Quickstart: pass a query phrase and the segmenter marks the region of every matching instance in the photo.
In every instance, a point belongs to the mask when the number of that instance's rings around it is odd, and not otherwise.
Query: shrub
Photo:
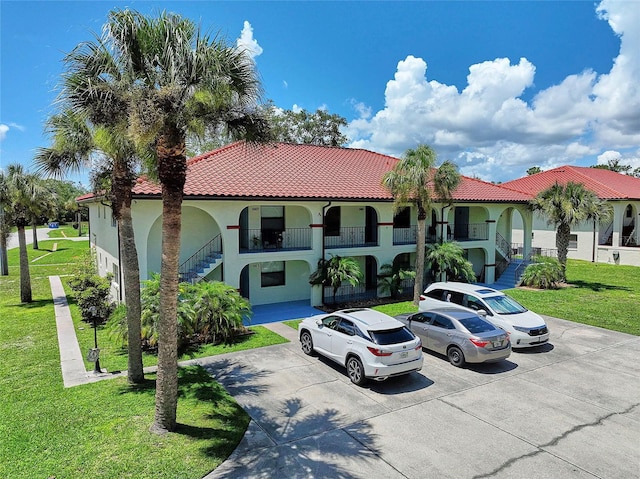
[[[73,292],[73,296],[77,303],[84,321],[91,322],[95,317],[98,323],[104,322],[110,315],[112,308],[111,302],[109,300],[112,274],[108,274],[106,277],[102,277],[97,274],[95,256],[95,252],[91,251],[86,251],[81,256],[74,269],[72,277],[68,283]]]
[[[533,260],[534,262],[526,267],[522,277],[521,284],[541,289],[557,289],[558,283],[562,281],[563,276],[562,269],[560,262],[555,258],[550,257],[536,256]]]

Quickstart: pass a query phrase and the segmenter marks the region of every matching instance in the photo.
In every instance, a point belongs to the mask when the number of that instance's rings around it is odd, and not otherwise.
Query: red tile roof
[[[398,159],[366,150],[283,143],[267,146],[253,146],[238,142],[188,160],[185,196],[207,197],[282,198],[392,200],[391,194],[381,184],[383,176],[394,167]],[[459,187],[454,194],[454,199],[462,201],[527,201],[533,197],[529,194],[463,176]],[[139,179],[132,192],[137,195],[160,195],[160,186],[146,179]]]
[[[625,175],[604,169],[572,166],[564,166],[507,182],[502,186],[518,190],[530,192],[535,195],[556,183],[565,184],[569,182],[580,183],[603,199],[640,199],[640,178]]]

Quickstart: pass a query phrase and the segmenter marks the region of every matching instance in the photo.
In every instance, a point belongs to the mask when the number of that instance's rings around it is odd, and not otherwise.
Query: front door
[[[454,239],[467,239],[469,235],[468,236],[469,226],[469,207],[455,207],[455,222]]]

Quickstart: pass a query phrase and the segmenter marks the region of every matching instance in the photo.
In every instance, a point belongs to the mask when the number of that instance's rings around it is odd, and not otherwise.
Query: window
[[[442,316],[436,314],[435,313],[434,318],[432,325],[438,327],[445,329],[455,329],[455,327],[452,322],[451,320]]]
[[[568,248],[573,249],[577,249],[578,246],[577,241],[578,243],[577,234],[570,234],[570,236]]]
[[[340,236],[340,207],[332,207],[326,212],[325,219],[325,236]]]
[[[113,282],[116,283],[119,287],[120,283],[120,275],[119,268],[118,264],[114,263],[112,264]]]
[[[409,318],[412,321],[423,323],[428,323],[430,322],[433,315],[432,313],[424,312],[420,312],[413,315]]]
[[[334,330],[336,329],[340,320],[340,317],[334,316],[330,316],[326,317],[322,320],[323,326],[328,328]]]
[[[369,331],[369,333],[374,343],[381,345],[386,345],[402,343],[410,341],[415,338],[414,334],[406,328],[396,328],[398,329]]]
[[[429,297],[434,299],[443,301],[447,299],[444,296],[444,290],[440,289],[434,289],[425,294]]]
[[[394,227],[399,228],[408,228],[411,226],[410,215],[411,211],[409,207],[404,207],[397,212],[394,216],[393,223],[394,223]]]
[[[480,300],[472,296],[468,295],[464,295],[464,297],[462,305],[474,310],[474,311],[478,311],[483,310],[487,311],[488,309]]]
[[[263,287],[280,286],[285,285],[285,263],[282,261],[276,261],[272,262],[268,262],[262,263],[261,274],[261,286]]]
[[[353,336],[356,334],[355,329],[355,327],[352,322],[349,321],[344,319],[341,319],[336,329],[337,331],[349,336]]]

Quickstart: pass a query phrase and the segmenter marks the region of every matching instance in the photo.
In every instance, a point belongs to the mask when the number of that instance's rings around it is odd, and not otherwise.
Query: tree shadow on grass
[[[21,308],[28,309],[35,309],[43,307],[52,304],[52,299],[47,299],[49,300],[35,300],[29,303],[17,303],[13,305]]]
[[[612,285],[597,282],[577,281],[573,281],[569,284],[577,288],[589,289],[595,292],[604,291],[625,291],[629,292],[633,290],[629,287]]]

